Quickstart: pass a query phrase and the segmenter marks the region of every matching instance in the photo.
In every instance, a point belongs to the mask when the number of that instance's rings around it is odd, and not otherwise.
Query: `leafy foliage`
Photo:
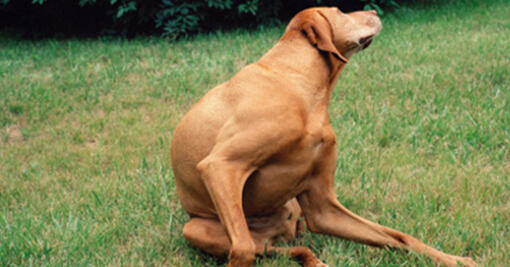
[[[163,28],[163,36],[169,36],[176,37],[180,35],[184,35],[191,31],[195,31],[199,28],[200,17],[197,13],[197,11],[202,5],[198,2],[189,2],[175,3],[169,0],[163,0],[162,9],[157,13],[156,18],[156,28]],[[217,3],[212,3],[215,5]]]
[[[363,9],[366,10],[376,10],[378,14],[382,15],[384,14],[383,7],[392,7],[396,8],[400,6],[399,5],[396,0],[363,0],[361,1],[365,3]]]
[[[331,5],[340,6],[345,11],[357,9],[375,9],[382,15],[384,9],[398,6],[397,0],[302,0],[292,1],[274,0],[169,0],[0,0],[0,25],[23,30],[27,35],[38,34],[45,35],[59,32],[73,34],[117,34],[126,35],[158,33],[171,38],[175,38],[202,31],[214,30],[220,27],[245,27],[280,20],[287,20],[298,11],[307,7],[321,5],[327,6]]]

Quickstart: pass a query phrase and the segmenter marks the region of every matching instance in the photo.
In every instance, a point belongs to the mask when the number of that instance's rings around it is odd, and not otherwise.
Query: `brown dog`
[[[353,54],[367,47],[381,28],[381,23],[375,11],[364,11],[345,14],[336,8],[313,8],[302,11],[293,18],[279,42],[256,63],[246,66],[230,80],[210,90],[184,117],[174,132],[171,153],[178,194],[183,207],[192,219],[184,226],[183,234],[190,243],[214,255],[230,255],[229,266],[251,266],[256,254],[279,251],[300,259],[305,266],[324,266],[310,250],[304,247],[278,248],[271,246],[276,240],[291,240],[299,227],[299,216],[304,215],[308,229],[313,232],[328,234],[380,247],[403,248],[427,255],[436,261],[447,266],[456,266],[457,262],[467,266],[476,265],[471,259],[444,254],[408,235],[361,218],[345,208],[338,202],[334,189],[334,174],[336,167],[336,137],[329,120],[328,109],[331,93],[340,72]]]

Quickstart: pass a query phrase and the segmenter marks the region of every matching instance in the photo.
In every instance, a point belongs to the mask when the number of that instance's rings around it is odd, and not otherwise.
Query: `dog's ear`
[[[338,51],[333,42],[333,29],[331,24],[325,15],[320,11],[315,11],[312,16],[308,16],[303,20],[300,28],[311,44],[315,46],[322,51],[331,53],[335,57],[346,64],[348,60]]]

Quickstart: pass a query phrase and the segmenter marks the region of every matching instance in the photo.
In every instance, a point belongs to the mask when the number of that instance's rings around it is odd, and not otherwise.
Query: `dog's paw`
[[[458,262],[459,264],[460,262],[462,266],[467,267],[474,267],[478,266],[474,260],[472,258],[468,257],[459,257]]]
[[[474,267],[478,266],[473,259],[469,257],[451,256],[450,257],[449,257],[442,263],[446,266],[451,267],[461,267],[459,266],[466,267]]]
[[[329,267],[328,265],[317,259],[316,258],[315,264],[312,266],[317,267]]]

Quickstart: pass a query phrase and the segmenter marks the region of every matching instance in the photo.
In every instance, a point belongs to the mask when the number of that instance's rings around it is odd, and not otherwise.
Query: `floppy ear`
[[[347,63],[348,60],[343,56],[340,53],[335,46],[333,42],[333,30],[331,25],[329,21],[325,15],[321,11],[316,11],[317,13],[311,18],[304,21],[302,25],[302,31],[308,39],[311,44],[317,47],[320,51],[328,52],[344,63]]]

